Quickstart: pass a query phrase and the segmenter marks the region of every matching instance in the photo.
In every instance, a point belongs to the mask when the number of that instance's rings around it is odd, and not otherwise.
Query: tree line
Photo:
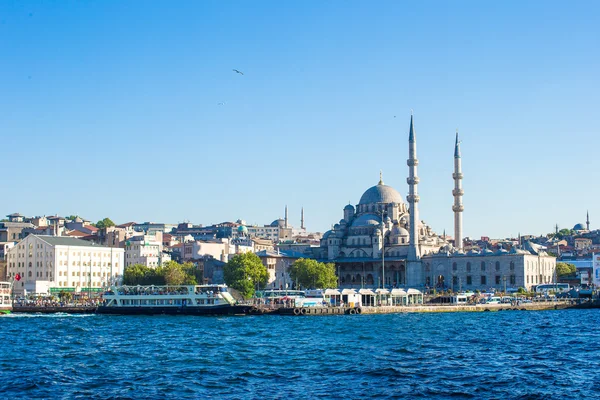
[[[257,290],[265,289],[269,279],[269,274],[267,268],[256,254],[250,252],[236,255],[224,266],[224,279],[226,284],[240,292],[244,298],[248,298],[253,297]],[[289,273],[291,279],[298,288],[312,288],[316,289],[337,287],[338,280],[335,271],[335,267],[333,263],[324,263],[309,259],[299,259],[294,262],[290,268]]]
[[[186,263],[180,264],[174,261],[167,261],[164,265],[153,268],[140,264],[136,264],[126,267],[124,271],[123,284],[132,286],[139,285],[195,285],[203,279],[201,272],[191,263]]]

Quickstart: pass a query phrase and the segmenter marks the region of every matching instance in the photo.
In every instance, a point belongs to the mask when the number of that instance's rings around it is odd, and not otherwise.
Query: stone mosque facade
[[[487,249],[465,253],[463,249],[462,232],[463,195],[460,145],[457,132],[454,153],[453,189],[454,235],[453,243],[436,233],[423,221],[419,219],[419,204],[417,166],[416,137],[412,115],[409,130],[408,185],[407,204],[398,191],[384,183],[381,174],[378,184],[366,190],[356,206],[349,204],[344,207],[342,219],[323,235],[316,256],[320,260],[335,263],[341,288],[359,288],[402,287],[465,290],[516,289],[521,286],[528,289],[537,284],[554,282],[556,259],[548,255],[541,247],[528,243],[508,250],[502,249],[495,252]]]

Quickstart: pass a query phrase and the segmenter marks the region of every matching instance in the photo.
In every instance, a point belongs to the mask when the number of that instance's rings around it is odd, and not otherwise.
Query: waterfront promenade
[[[282,315],[299,316],[373,314],[422,313],[484,312],[513,311],[534,311],[568,309],[579,309],[600,308],[600,300],[592,300],[582,301],[578,299],[567,299],[566,300],[540,301],[521,304],[517,306],[513,304],[475,304],[471,305],[429,304],[402,306],[373,306],[351,307],[334,306],[320,307],[279,307],[271,305],[258,305],[251,310],[250,315]],[[44,306],[36,305],[15,305],[11,311],[15,313],[46,314],[58,313],[79,314],[92,314],[96,312],[96,305],[48,305]]]

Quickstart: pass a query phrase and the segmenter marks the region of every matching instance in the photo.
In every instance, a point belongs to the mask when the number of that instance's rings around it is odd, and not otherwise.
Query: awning
[[[324,295],[330,295],[328,296],[335,295],[339,295],[341,294],[338,289],[326,289],[324,293]]]
[[[403,289],[395,288],[393,288],[391,293],[392,295],[399,296],[406,296],[407,294]]]
[[[377,290],[376,288],[376,293],[380,295],[384,294],[388,294],[390,293],[388,289],[382,288],[378,288]]]
[[[364,288],[359,290],[359,294],[364,295],[375,295],[377,294],[370,289]]]
[[[343,289],[342,292],[343,295],[356,294],[358,293],[354,290],[356,289]]]
[[[411,289],[413,288],[409,289],[408,288],[408,293],[409,295],[414,294],[422,294],[422,292],[416,289]]]

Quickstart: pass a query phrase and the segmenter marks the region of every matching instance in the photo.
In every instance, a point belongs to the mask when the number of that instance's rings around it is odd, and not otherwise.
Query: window
[[[468,275],[466,278],[466,284],[468,285],[472,285],[472,276]]]
[[[498,261],[496,261],[495,266],[496,271],[499,271],[500,269],[500,262]]]
[[[515,270],[515,265],[513,261],[511,261],[510,264],[510,270],[513,271]]]
[[[495,276],[495,281],[496,285],[499,285],[500,283],[501,277],[498,275]]]
[[[484,272],[485,272],[486,268],[485,261],[482,261],[481,264],[481,271]]]
[[[467,262],[466,268],[467,272],[471,272],[471,263],[469,262]]]
[[[487,284],[486,280],[486,276],[484,275],[482,275],[481,278],[481,285],[485,285]]]
[[[515,285],[516,283],[516,276],[514,275],[510,275],[510,283],[511,285]]]
[[[452,266],[452,270],[455,271],[457,271],[458,267],[457,269],[457,264],[455,261]]]

